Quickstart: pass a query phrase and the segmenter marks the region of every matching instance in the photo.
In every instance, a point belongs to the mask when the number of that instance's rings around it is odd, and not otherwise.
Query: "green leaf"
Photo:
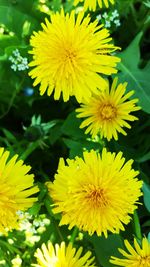
[[[61,128],[62,124],[61,122],[59,123],[55,125],[54,125],[53,129],[52,127],[49,133],[49,141],[52,146],[57,140],[61,138],[62,134]]]
[[[146,161],[150,160],[150,151],[148,152],[144,155],[136,160],[141,163],[142,163]]]
[[[143,227],[150,227],[150,220],[147,221],[142,224]]]
[[[6,47],[12,46],[12,44],[15,49],[18,44],[19,46],[19,40],[16,36],[6,35],[0,35],[0,46],[3,51],[4,54],[4,52]]]
[[[17,141],[16,137],[8,130],[6,129],[2,129],[2,130],[4,133],[6,137],[9,142],[16,143]]]
[[[5,53],[8,57],[13,54],[12,53],[12,52],[17,49],[18,49],[21,55],[21,56],[26,57],[27,57],[27,55],[29,47],[28,45],[24,46],[25,45],[13,45],[11,46],[7,46],[5,49]]]
[[[33,205],[28,211],[30,215],[34,215],[34,216],[38,214],[41,208],[42,204],[40,203],[37,203],[33,204]]]
[[[59,11],[61,7],[61,0],[55,0],[51,1],[50,5],[53,10],[55,11]]]
[[[90,141],[83,139],[81,139],[77,141],[66,138],[63,138],[63,140],[66,145],[70,150],[69,155],[70,158],[75,158],[73,157],[78,156],[82,157],[83,153],[84,150],[88,150],[90,151],[92,149],[97,150],[101,150],[102,148],[102,144]]]
[[[148,211],[150,212],[150,186],[148,184],[144,183],[142,188],[144,195],[143,194],[144,202],[144,203]]]
[[[6,247],[6,250],[7,248],[9,252],[13,254],[15,253],[20,254],[20,252],[16,247],[11,245],[7,242],[3,240],[0,240],[0,244],[1,248],[2,246]]]
[[[150,96],[149,83],[150,63],[148,63],[146,67],[143,70],[138,67],[140,59],[140,54],[139,43],[141,39],[142,35],[141,31],[131,43],[127,48],[127,49],[120,54],[120,56],[122,60],[120,64],[118,66],[121,71],[118,75],[121,81],[125,82],[126,80],[128,83],[128,88],[131,90],[135,90],[135,92],[134,97],[138,97],[139,99],[139,104],[145,112],[150,113]]]
[[[120,235],[115,234],[113,235],[109,235],[107,239],[103,237],[99,237],[95,235],[92,235],[94,236],[88,238],[91,243],[93,244],[96,255],[99,262],[103,267],[110,267],[114,266],[109,261],[111,256],[120,256],[120,253],[118,252],[118,248],[123,248],[123,243]]]
[[[81,120],[76,117],[76,114],[73,110],[73,112],[69,114],[61,128],[62,133],[68,136],[71,136],[76,138],[76,139],[85,137],[84,131],[83,130],[79,128],[81,121]]]
[[[4,24],[9,31],[16,33],[19,37],[23,35],[23,36],[28,34],[29,36],[35,27],[36,27],[37,23],[36,19],[35,19],[31,16],[28,15],[28,13],[24,13],[21,9],[21,11],[16,9],[16,8],[11,5],[7,4],[8,5],[0,5],[0,23]],[[27,24],[28,26],[28,31],[27,28]]]
[[[144,6],[145,4],[149,9],[150,7],[150,0],[148,0],[144,2]]]
[[[15,98],[17,94],[21,89],[21,84],[23,80],[23,77],[21,81],[20,81],[18,76],[11,70],[9,62],[3,62],[3,64],[0,64],[0,81],[1,79],[0,86],[0,118],[1,118],[7,114],[12,106],[14,102]],[[11,77],[11,79],[8,79],[8,77]]]

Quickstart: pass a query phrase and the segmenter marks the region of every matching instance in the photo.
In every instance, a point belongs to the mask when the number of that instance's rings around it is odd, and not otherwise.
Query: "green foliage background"
[[[27,238],[27,234],[25,230],[19,231],[14,230],[6,236],[0,236],[0,265],[5,267],[12,266],[20,266],[12,261],[18,254],[22,260],[22,266],[30,266],[35,260],[33,255],[37,247],[40,247],[42,243],[51,240],[55,243],[64,240],[68,242],[70,236],[74,242],[74,246],[79,247],[81,244],[85,250],[90,249],[96,256],[97,266],[110,267],[113,265],[108,262],[111,255],[118,255],[117,247],[123,247],[123,239],[132,240],[134,235],[136,235],[134,220],[126,227],[126,231],[119,234],[121,235],[109,235],[108,240],[103,237],[99,238],[95,235],[89,237],[86,233],[78,235],[76,229],[69,231],[67,227],[59,227],[59,216],[54,216],[51,211],[50,205],[51,201],[47,193],[45,182],[50,180],[52,181],[58,165],[59,158],[73,158],[77,155],[81,156],[84,149],[94,149],[101,150],[104,145],[108,147],[111,151],[122,151],[127,159],[134,158],[134,168],[140,170],[140,177],[144,182],[143,190],[144,196],[141,200],[144,204],[138,208],[139,221],[143,236],[144,235],[148,236],[150,228],[150,219],[149,215],[150,209],[150,172],[148,162],[150,159],[150,134],[149,130],[150,122],[150,95],[149,91],[150,75],[150,51],[148,50],[150,43],[150,1],[130,0],[120,0],[116,1],[116,5],[110,7],[108,12],[117,8],[120,16],[121,26],[116,28],[112,27],[110,30],[116,45],[123,48],[119,55],[123,61],[118,65],[119,73],[119,81],[128,81],[128,90],[135,89],[135,96],[139,98],[139,103],[142,108],[137,114],[139,121],[133,123],[132,128],[126,137],[120,135],[118,142],[112,141],[108,143],[104,140],[98,140],[93,142],[89,136],[85,135],[83,130],[79,129],[80,120],[76,118],[74,110],[79,105],[73,97],[69,102],[65,103],[61,100],[57,101],[53,101],[53,96],[39,96],[38,87],[34,88],[32,95],[27,95],[27,88],[32,88],[32,82],[28,75],[28,71],[12,71],[9,58],[14,50],[18,49],[21,55],[30,59],[28,52],[29,48],[29,40],[33,31],[37,31],[41,29],[40,23],[44,21],[45,17],[49,18],[49,12],[59,10],[63,6],[66,12],[74,9],[72,1],[50,0],[0,0],[0,145],[11,151],[11,155],[19,154],[20,158],[24,159],[26,164],[30,164],[35,175],[35,182],[39,184],[40,192],[38,197],[39,201],[28,211],[31,216],[28,220],[35,230],[36,229],[35,233],[31,233],[31,239]],[[107,10],[97,8],[96,12],[91,12],[92,20],[98,15]],[[39,222],[49,218],[50,222],[41,226]],[[33,236],[38,236],[37,240]]]

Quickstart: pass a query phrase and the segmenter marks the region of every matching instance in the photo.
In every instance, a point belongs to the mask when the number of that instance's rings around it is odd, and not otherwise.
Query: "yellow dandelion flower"
[[[123,249],[119,249],[119,252],[125,257],[122,259],[112,256],[110,262],[116,266],[133,267],[150,267],[150,244],[147,238],[143,238],[142,241],[142,245],[140,246],[137,241],[138,240],[134,239],[134,247],[132,247],[130,243],[126,240],[124,242],[125,246],[128,251],[129,252],[124,251]]]
[[[109,54],[119,48],[110,43],[111,39],[107,29],[102,29],[102,25],[98,26],[98,21],[90,22],[90,17],[88,16],[84,18],[84,13],[80,12],[75,20],[75,14],[73,10],[70,15],[65,15],[63,9],[60,13],[52,14],[50,23],[46,18],[46,24],[42,23],[43,30],[33,34],[30,43],[33,48],[33,50],[29,52],[33,54],[33,61],[28,65],[34,67],[29,73],[30,77],[35,78],[33,85],[41,84],[40,87],[40,92],[42,96],[47,90],[47,94],[51,95],[54,90],[54,99],[58,100],[62,93],[64,101],[68,101],[70,96],[75,96],[78,102],[79,102],[90,97],[92,93],[96,93],[100,88],[104,90],[107,84],[104,78],[100,74],[110,75],[117,72],[116,64],[121,60],[117,57]]]
[[[96,10],[97,2],[100,8],[104,7],[108,8],[109,7],[109,3],[114,4],[115,2],[115,0],[74,0],[74,5],[76,5],[80,2],[84,2],[84,6],[85,10],[87,9],[95,11]]]
[[[122,157],[122,151],[117,154],[108,152],[104,148],[101,155],[95,151],[85,152],[83,154],[84,158],[77,157],[71,160],[67,160],[67,166],[65,166],[64,161],[61,159],[54,182],[47,187],[54,202],[53,213],[62,213],[62,217],[59,225],[69,225],[69,229],[76,226],[81,230],[87,231],[91,236],[95,231],[99,237],[103,232],[106,238],[107,236],[107,231],[114,233],[119,233],[119,230],[124,230],[123,224],[127,224],[130,222],[131,218],[129,214],[132,214],[137,207],[138,199],[142,194],[140,190],[142,182],[137,180],[136,176],[137,176],[139,172],[132,169],[133,159],[125,163],[125,158]]]
[[[22,160],[19,160],[16,162],[18,155],[13,156],[9,161],[8,159],[9,155],[9,151],[4,151],[4,148],[0,148],[0,215],[1,213],[0,220],[0,232],[6,234],[8,230],[15,229],[19,228],[19,216],[16,211],[22,211],[27,209],[33,205],[37,198],[33,197],[29,197],[39,191],[37,186],[33,186],[34,178],[34,174],[27,174],[31,167],[24,165]]]
[[[37,257],[37,263],[39,264],[32,264],[32,266],[41,267],[46,267],[50,266],[55,267],[85,267],[93,267],[95,266],[94,261],[94,257],[91,258],[91,253],[90,251],[86,252],[86,254],[82,256],[81,256],[83,249],[81,246],[76,252],[76,249],[72,247],[72,246],[71,242],[67,247],[63,241],[60,245],[56,244],[55,248],[49,240],[47,247],[44,243],[41,248],[41,249],[38,248],[35,254],[36,259]]]
[[[139,110],[140,108],[139,106],[135,106],[139,99],[126,100],[135,93],[133,90],[125,94],[127,83],[121,83],[117,86],[117,80],[119,79],[115,78],[109,91],[109,84],[105,91],[91,97],[88,101],[84,101],[80,108],[76,109],[79,114],[76,116],[79,118],[85,118],[85,120],[81,123],[80,128],[88,127],[85,132],[86,134],[90,133],[93,138],[98,134],[100,134],[101,138],[105,137],[109,142],[113,138],[118,141],[118,132],[124,135],[128,135],[122,127],[132,128],[127,121],[131,121],[138,120],[138,118],[130,114],[131,112]]]

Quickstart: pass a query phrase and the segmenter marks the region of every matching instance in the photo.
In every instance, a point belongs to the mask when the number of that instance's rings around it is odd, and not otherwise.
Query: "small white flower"
[[[11,65],[11,69],[13,69],[15,71],[21,71],[25,70],[29,68],[28,65],[28,61],[26,57],[22,57],[20,54],[19,50],[17,49],[12,52],[12,56],[9,57],[9,59],[13,64]]]
[[[111,25],[110,21],[105,21],[105,26],[106,28],[110,28],[111,26]]]
[[[109,18],[108,17],[108,14],[106,12],[101,16],[105,19]]]
[[[19,50],[17,49],[12,52],[15,57],[21,56],[20,55]]]
[[[104,12],[101,16],[100,13],[97,17],[98,22],[99,21],[101,20],[101,22],[106,26],[104,27],[109,28],[114,25],[112,24],[114,23],[116,27],[120,26],[119,14],[117,10],[113,10],[115,11],[110,12],[112,11],[108,12],[110,13]]]
[[[114,22],[118,28],[121,24],[120,23],[120,20],[118,19],[116,20],[114,20]]]
[[[43,220],[44,224],[45,225],[49,225],[50,224],[50,220],[46,218]]]
[[[15,71],[17,70],[17,67],[14,63],[12,66],[11,64],[11,69]]]
[[[109,18],[112,23],[114,21],[114,17],[113,16],[109,16],[111,17]]]
[[[102,18],[102,17],[100,14],[96,16],[96,17],[99,22]]]
[[[119,14],[117,10],[114,10],[112,13],[112,17],[114,18],[119,17]]]

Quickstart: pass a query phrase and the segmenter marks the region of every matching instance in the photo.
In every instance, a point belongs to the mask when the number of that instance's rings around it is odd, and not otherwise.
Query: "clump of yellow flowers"
[[[109,31],[99,24],[97,20],[92,21],[89,15],[85,16],[84,10],[95,11],[97,6],[108,8],[110,4],[115,4],[115,0],[74,0],[74,6],[78,6],[79,2],[83,2],[83,10],[77,14],[73,11],[66,14],[63,9],[59,12],[51,13],[50,20],[46,19],[41,25],[43,29],[38,32],[34,32],[30,39],[32,60],[28,65],[32,68],[29,74],[34,81],[33,86],[39,85],[40,94],[42,95],[46,92],[48,96],[54,95],[54,99],[58,101],[62,97],[65,102],[69,100],[72,95],[78,100],[76,101],[82,105],[76,109],[77,117],[84,119],[79,127],[83,128],[86,127],[85,133],[90,133],[93,139],[99,134],[101,138],[105,138],[109,141],[113,138],[118,141],[118,133],[127,134],[123,127],[131,128],[129,122],[139,119],[130,113],[137,111],[141,108],[137,106],[138,98],[129,99],[134,93],[133,89],[126,94],[127,83],[118,83],[118,78],[113,78],[111,86],[106,77],[117,73],[117,64],[121,61],[116,52],[119,48],[113,44]],[[53,213],[61,213],[60,225],[68,225],[69,230],[76,226],[82,231],[87,231],[90,236],[96,233],[99,237],[103,234],[107,238],[109,233],[119,233],[131,221],[131,217],[137,208],[138,202],[141,195],[142,181],[138,180],[137,175],[140,173],[132,168],[133,160],[126,160],[123,156],[122,152],[114,153],[109,152],[106,148],[103,148],[102,153],[93,150],[83,152],[83,157],[75,157],[75,159],[67,159],[67,165],[62,158],[60,160],[57,172],[53,183],[47,182],[48,191],[53,201]],[[63,242],[54,246],[50,241],[47,246],[44,243],[41,248],[36,251],[35,256],[38,262],[32,266],[68,266],[91,267],[95,266],[94,259],[89,252],[80,258],[82,251],[81,247],[77,252],[70,243],[68,246]],[[135,239],[134,243],[135,251],[131,246],[128,241],[124,242],[130,254],[120,250],[125,259],[120,259],[112,256],[110,262],[113,264],[121,266],[140,266],[149,266],[149,253],[144,252],[149,250],[149,245],[145,237],[142,242],[142,249]],[[37,192],[37,188],[33,187],[31,191],[33,193]],[[145,255],[145,261],[141,258]]]

